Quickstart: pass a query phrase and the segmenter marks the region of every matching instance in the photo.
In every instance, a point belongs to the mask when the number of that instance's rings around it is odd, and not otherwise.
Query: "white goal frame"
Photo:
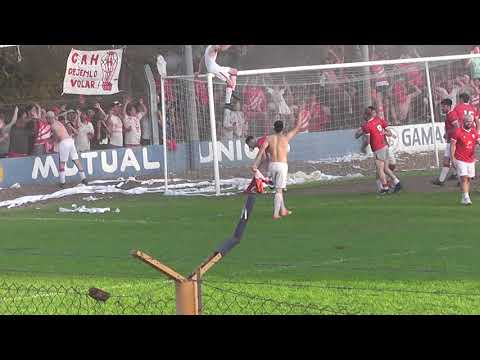
[[[389,60],[335,64],[329,64],[306,66],[287,67],[245,70],[238,71],[238,77],[252,75],[274,74],[283,73],[299,72],[315,70],[329,70],[349,68],[368,67],[376,65],[392,65],[422,63],[425,65],[425,69],[428,91],[429,105],[433,132],[435,125],[435,115],[429,67],[429,63],[464,60],[480,58],[480,54],[464,54],[460,55],[412,58]],[[213,74],[210,73],[197,76],[200,78],[207,78],[209,103],[209,110],[213,151],[213,164],[215,187],[215,192],[217,196],[221,195],[218,155],[218,146],[216,132],[216,126],[213,87]],[[194,75],[182,75],[178,76],[166,76],[161,78],[162,123],[163,129],[166,129],[165,107],[165,93],[164,80],[169,79],[194,79]],[[165,131],[163,131],[164,170],[165,192],[168,192],[168,172],[167,155]],[[440,166],[437,141],[435,135],[433,137],[436,166]]]

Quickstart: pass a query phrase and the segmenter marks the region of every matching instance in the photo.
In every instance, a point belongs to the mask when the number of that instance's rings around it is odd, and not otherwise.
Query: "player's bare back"
[[[288,163],[288,150],[289,144],[288,139],[285,135],[281,134],[274,134],[276,135],[271,135],[267,137],[267,141],[269,145],[266,151],[270,156],[270,162],[277,162]]]
[[[70,138],[70,137],[66,129],[63,124],[56,120],[52,125],[51,127],[53,132],[54,132],[55,138],[58,142],[60,142],[65,139]]]

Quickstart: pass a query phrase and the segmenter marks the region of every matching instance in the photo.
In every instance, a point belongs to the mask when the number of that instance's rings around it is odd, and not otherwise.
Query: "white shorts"
[[[475,176],[475,162],[469,163],[458,160],[457,159],[455,163],[456,167],[458,176],[462,177],[467,176],[470,178],[474,178]]]
[[[444,154],[444,158],[446,158],[450,159],[451,155],[450,153],[451,149],[451,145],[452,144],[448,143],[447,142]]]
[[[76,160],[79,158],[78,155],[77,151],[75,147],[74,141],[72,138],[68,138],[61,141],[58,146],[59,152],[60,161],[63,162],[68,162],[69,156],[72,160]]]
[[[287,163],[275,162],[271,162],[269,165],[269,172],[271,175],[272,180],[274,183],[275,188],[280,189],[285,189],[287,184],[288,169],[288,165]]]
[[[388,164],[396,165],[396,160],[395,155],[393,150],[389,147],[387,151],[388,152],[387,156]]]
[[[230,74],[231,68],[229,67],[223,67],[217,64],[211,64],[207,69],[208,72],[213,74],[219,79],[226,82],[226,81],[230,79],[231,75]]]

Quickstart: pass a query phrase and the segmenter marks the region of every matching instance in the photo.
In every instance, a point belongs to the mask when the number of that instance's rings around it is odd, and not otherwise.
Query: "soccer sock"
[[[86,178],[85,174],[83,170],[80,170],[79,172],[81,180],[84,180]]]
[[[246,189],[247,192],[249,192],[255,187],[256,183],[256,179],[257,178],[253,177],[250,183]]]
[[[394,182],[394,185],[398,185],[396,184],[400,183],[400,180],[395,176],[393,176],[391,177]]]
[[[227,86],[226,91],[226,104],[230,104],[231,103],[231,99],[233,91],[233,89],[229,86]]]
[[[59,171],[60,183],[65,184],[65,170],[61,170]]]
[[[283,203],[283,197],[281,193],[276,193],[274,199],[274,216],[278,217],[279,215],[279,213]]]
[[[439,181],[444,182],[447,176],[450,169],[449,167],[443,167],[440,174],[439,179]]]
[[[381,181],[379,180],[377,180],[376,183],[377,183],[377,187],[379,191],[383,189],[383,186]]]

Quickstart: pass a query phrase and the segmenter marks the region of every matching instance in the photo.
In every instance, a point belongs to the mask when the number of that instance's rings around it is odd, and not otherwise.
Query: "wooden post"
[[[199,315],[198,302],[197,295],[198,297],[197,281],[187,280],[189,281],[176,282],[176,315]]]

